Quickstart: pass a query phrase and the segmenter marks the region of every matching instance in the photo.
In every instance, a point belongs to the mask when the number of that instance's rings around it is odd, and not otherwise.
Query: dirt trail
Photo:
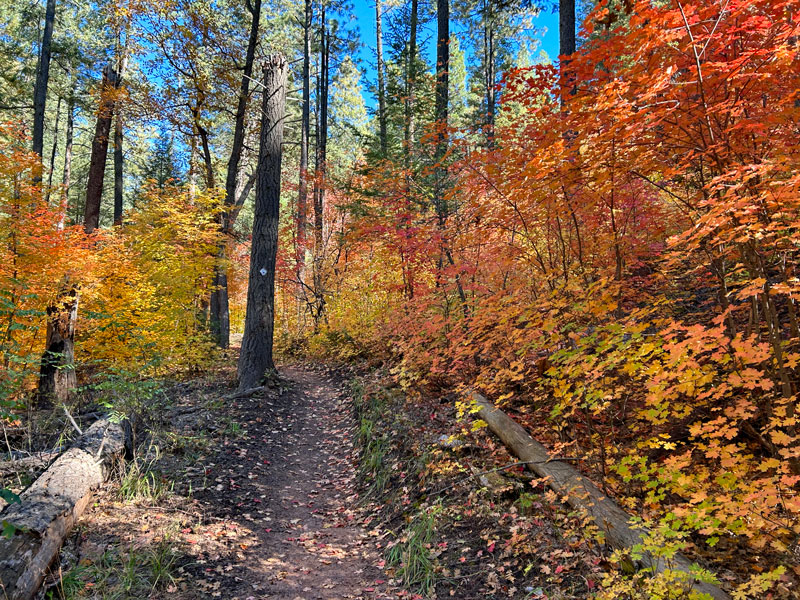
[[[205,469],[206,488],[193,494],[207,520],[225,524],[224,530],[242,528],[236,540],[235,557],[228,552],[205,552],[198,562],[185,568],[189,575],[194,571],[200,584],[196,596],[184,589],[183,597],[218,597],[245,600],[267,598],[296,600],[361,599],[389,598],[378,564],[380,559],[367,532],[358,526],[354,511],[356,462],[351,439],[351,423],[343,383],[333,375],[292,367],[281,370],[282,377],[292,382],[291,389],[258,397],[234,400],[225,410],[226,415],[245,429],[247,434],[227,441]]]

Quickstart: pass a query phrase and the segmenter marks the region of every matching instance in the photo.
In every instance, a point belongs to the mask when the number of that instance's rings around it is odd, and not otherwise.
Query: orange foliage
[[[79,282],[91,256],[87,239],[80,227],[61,228],[61,211],[44,203],[40,187],[32,182],[35,172],[40,170],[38,157],[23,149],[27,142],[13,124],[3,124],[0,128],[0,332],[0,358],[2,365],[0,376],[0,397],[10,400],[38,369],[38,362],[45,343],[45,309],[56,297],[60,287],[66,281]]]
[[[40,186],[32,181],[39,158],[23,149],[28,141],[16,135],[14,126],[0,127],[0,311],[0,359],[4,365],[0,377],[0,396],[10,400],[34,385],[45,343],[46,310],[66,284],[80,289],[76,352],[79,374],[95,371],[101,362],[103,371],[123,371],[136,377],[178,369],[195,369],[208,363],[215,353],[207,336],[203,303],[208,294],[219,235],[216,222],[217,198],[190,195],[184,188],[146,189],[138,209],[127,215],[124,226],[86,236],[81,226],[62,227],[62,208],[45,205]]]
[[[468,135],[453,134],[448,169],[453,184],[446,203],[452,209],[442,230],[418,181],[407,192],[405,172],[385,164],[370,169],[351,200],[349,246],[362,264],[341,274],[341,287],[362,290],[358,303],[340,305],[336,326],[394,353],[401,381],[442,387],[477,386],[496,399],[512,403],[542,438],[571,449],[621,497],[627,497],[647,515],[710,545],[733,540],[759,552],[784,552],[800,535],[800,445],[796,413],[800,360],[798,249],[800,245],[800,53],[798,47],[800,3],[795,0],[731,0],[723,3],[634,1],[629,24],[613,30],[601,24],[609,3],[603,0],[586,22],[586,43],[568,64],[576,89],[562,98],[557,71],[546,65],[506,73],[494,147],[476,150],[467,146]],[[379,306],[370,333],[355,324],[369,302]],[[395,274],[374,278],[373,259]],[[445,245],[452,251],[453,265],[442,258]],[[458,285],[467,297],[462,307]]]

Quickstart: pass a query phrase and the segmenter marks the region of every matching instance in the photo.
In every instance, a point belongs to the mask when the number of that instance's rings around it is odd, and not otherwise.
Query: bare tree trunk
[[[56,299],[47,309],[48,324],[47,328],[46,349],[41,360],[37,402],[40,407],[47,407],[53,399],[64,403],[69,397],[70,393],[76,386],[76,378],[74,370],[74,336],[79,296],[79,287],[67,278],[61,282]],[[98,227],[108,146],[108,139],[114,106],[114,95],[112,89],[119,85],[119,78],[111,65],[107,65],[103,72],[102,86],[95,133],[92,145],[84,220],[84,228],[89,234]],[[70,181],[73,134],[74,99],[71,93],[68,103],[68,114],[65,155],[64,192],[59,228],[63,228],[66,217],[67,193]]]
[[[55,301],[47,307],[47,320],[46,347],[40,362],[40,374],[36,400],[38,407],[45,408],[50,406],[53,401],[64,402],[68,400],[72,391],[77,385],[74,367],[74,336],[79,298],[79,288],[66,278],[60,285]],[[58,229],[64,229],[68,205],[68,193],[71,182],[71,169],[74,119],[74,97],[71,90],[67,103],[67,119],[62,197],[58,220]]]
[[[124,182],[123,129],[122,106],[118,102],[115,107],[116,113],[114,139],[114,204],[113,221],[114,225],[121,225],[124,205]],[[125,74],[127,62],[127,27],[117,29],[116,51],[116,66],[117,76],[116,87],[119,87]]]
[[[641,546],[648,535],[647,530],[630,525],[631,517],[605,493],[574,467],[551,456],[545,447],[530,436],[525,429],[480,394],[472,392],[471,397],[479,409],[478,416],[488,424],[488,428],[533,472],[547,482],[550,487],[573,508],[593,520],[610,545],[623,550]],[[680,571],[691,575],[694,571],[692,562],[679,553],[670,553],[670,559],[643,550],[637,562],[657,574],[667,570]],[[690,576],[686,584],[687,590],[692,589],[715,600],[730,600],[730,596],[720,588],[708,583],[700,582]]]
[[[447,178],[447,166],[444,161],[447,153],[448,141],[449,61],[449,43],[450,39],[449,24],[449,0],[437,0],[437,58],[435,112],[437,132],[435,155],[434,192],[434,200],[440,237],[440,254],[438,265],[440,274],[445,258],[454,266],[454,260],[449,245],[446,229],[446,224],[449,212],[445,197]],[[456,283],[465,316],[467,315],[466,297],[459,274],[456,276]]]
[[[52,189],[54,168],[58,145],[58,133],[60,120],[61,106],[62,100],[60,96],[58,99],[54,129],[53,142],[51,152],[48,176],[48,180],[45,192],[45,204],[49,206],[50,197]]]
[[[325,9],[323,5],[321,19],[320,72],[318,86],[319,107],[318,126],[316,175],[314,201],[314,233],[315,237],[314,250],[314,280],[313,284],[315,300],[314,316],[315,328],[319,326],[325,311],[325,303],[323,270],[324,254],[324,220],[323,216],[325,201],[327,166],[328,108],[329,68],[330,39],[325,18]]]
[[[415,99],[415,89],[416,67],[418,11],[418,0],[411,0],[410,29],[407,62],[407,72],[405,108],[405,129],[404,133],[406,170],[410,170],[412,163],[412,158],[415,132],[413,114]]]
[[[277,255],[281,181],[281,167],[287,72],[287,62],[283,56],[277,54],[267,57],[264,69],[264,84],[261,131],[256,190],[255,211],[252,242],[245,327],[238,367],[239,390],[249,389],[258,385],[268,370],[275,369],[272,355],[275,311],[274,306],[275,272]]]
[[[92,148],[89,171],[84,216],[84,227],[87,233],[90,233],[99,226],[100,211],[108,149],[109,137],[114,107],[113,88],[116,88],[118,79],[117,74],[110,64],[103,69],[102,88],[94,138],[92,142]]]
[[[9,537],[0,536],[0,587],[3,599],[28,600],[34,598],[62,544],[91,500],[93,491],[102,484],[114,470],[114,463],[125,451],[125,435],[122,426],[102,418],[90,426],[71,448],[58,457],[42,475],[21,494],[21,502],[7,507],[2,514],[2,519],[18,527],[16,534]]]
[[[74,112],[74,97],[70,89],[70,95],[67,101],[67,122],[65,138],[64,164],[62,182],[62,186],[61,205],[59,213],[59,221],[58,228],[63,229],[65,225],[66,217],[69,204],[69,189],[71,185],[72,148],[73,144]]]
[[[201,123],[201,113],[202,107],[205,102],[205,95],[201,92],[192,110],[194,126],[200,138],[203,155],[206,185],[208,191],[213,190],[216,186],[209,140],[209,134],[207,130]]]
[[[484,25],[484,66],[485,88],[487,108],[487,143],[491,148],[494,144],[494,128],[496,112],[495,67],[494,20],[491,1],[485,0],[483,13]]]
[[[114,212],[113,221],[115,225],[122,225],[122,217],[124,196],[123,159],[123,125],[121,113],[119,107],[116,113],[114,139]]]
[[[54,0],[47,0],[45,16],[45,25],[42,40],[40,56],[34,92],[34,118],[32,140],[32,150],[42,158],[43,154],[45,109],[51,57],[51,46],[56,6]]]
[[[310,72],[311,50],[312,0],[305,0],[303,31],[304,41],[302,79],[302,93],[299,183],[297,207],[295,257],[296,264],[295,273],[297,289],[296,294],[298,325],[298,331],[301,326],[302,300],[306,296],[304,287],[306,242],[307,233],[308,191],[308,162],[310,119]]]
[[[233,142],[226,175],[226,204],[233,204],[235,199],[236,185],[243,148],[245,131],[245,121],[247,104],[249,97],[249,89],[258,38],[261,6],[261,0],[255,0],[255,4],[251,4],[250,0],[246,0],[247,7],[252,16],[250,33],[248,43],[235,118]]]
[[[222,232],[227,236],[233,228],[231,216],[228,212],[236,201],[236,185],[244,144],[244,128],[247,111],[247,102],[250,95],[250,84],[258,41],[258,31],[261,18],[261,0],[245,0],[249,12],[252,17],[242,78],[233,132],[233,142],[231,146],[231,155],[228,161],[228,171],[225,178],[225,203],[226,211],[222,216]],[[219,260],[214,269],[214,290],[211,294],[211,331],[219,347],[226,348],[230,345],[231,326],[230,321],[230,310],[228,298],[228,275],[225,271],[225,241],[219,247]]]
[[[226,178],[225,197],[226,212],[222,216],[222,231],[227,236],[232,231],[233,223],[229,210],[236,202],[237,179],[244,143],[246,108],[249,97],[249,89],[259,32],[261,0],[246,0],[246,6],[252,17],[250,33],[238,100],[231,153],[228,163]],[[228,348],[230,338],[230,321],[227,277],[224,264],[226,247],[224,240],[219,249],[219,261],[215,267],[214,282],[214,290],[211,295],[210,304],[212,333],[221,348]]]
[[[375,0],[376,4],[376,41],[377,63],[378,90],[379,112],[379,130],[381,154],[384,157],[388,154],[387,124],[384,71],[383,54],[382,29],[382,5],[381,0]]]
[[[565,100],[565,96],[572,87],[571,78],[568,73],[568,68],[569,60],[565,58],[570,56],[576,51],[575,18],[575,0],[559,0],[559,51],[561,58],[560,66],[562,83],[562,94],[561,101],[563,105]]]
[[[212,156],[210,150],[208,131],[198,125],[198,130],[201,140],[201,145],[203,153],[206,186],[209,191],[214,189],[216,186],[213,168]]]
[[[435,157],[435,206],[441,223],[448,212],[444,202],[444,181],[447,175],[447,171],[443,161],[446,154],[448,141],[447,135],[448,117],[449,82],[449,0],[437,0],[437,55],[436,78],[435,113],[437,131]]]

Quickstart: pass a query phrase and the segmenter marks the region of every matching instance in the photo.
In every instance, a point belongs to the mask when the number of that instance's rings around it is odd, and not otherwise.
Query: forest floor
[[[356,452],[351,439],[352,427],[343,378],[329,371],[290,367],[281,370],[281,379],[260,395],[219,402],[232,389],[204,381],[177,385],[173,392],[174,405],[166,412],[167,429],[146,449],[136,473],[108,486],[87,511],[62,552],[62,569],[52,577],[49,596],[59,598],[167,597],[179,599],[222,598],[232,600],[269,599],[306,600],[395,598],[398,593],[388,591],[372,535],[358,524],[356,513]]]
[[[39,598],[63,599],[172,598],[179,600],[254,600],[271,599],[304,600],[415,598],[587,598],[601,575],[602,550],[581,534],[580,523],[553,497],[546,494],[485,430],[466,433],[455,413],[453,398],[417,397],[410,401],[385,375],[305,365],[284,366],[271,384],[253,397],[231,398],[235,375],[232,360],[201,378],[168,386],[135,461],[125,464],[96,497],[65,544]]]

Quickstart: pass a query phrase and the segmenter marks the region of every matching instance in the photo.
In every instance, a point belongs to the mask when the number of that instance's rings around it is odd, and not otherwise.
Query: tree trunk
[[[84,227],[87,233],[90,233],[99,226],[99,220],[108,149],[109,137],[114,107],[113,88],[117,87],[117,74],[110,64],[103,69],[102,88],[95,131],[93,140],[87,186],[86,201],[84,216]]]
[[[54,0],[47,0],[45,16],[45,24],[34,92],[34,115],[32,147],[34,152],[42,157],[43,153],[45,108],[51,57],[51,46],[56,6]]]
[[[123,125],[121,111],[118,109],[116,113],[114,141],[114,212],[113,221],[115,225],[122,225],[123,202],[124,198],[123,159]]]
[[[320,71],[318,87],[319,106],[316,169],[314,203],[314,234],[315,238],[314,247],[314,321],[315,329],[319,327],[325,311],[324,282],[323,274],[324,250],[324,211],[326,187],[327,163],[328,111],[329,67],[330,39],[325,18],[325,9],[323,5],[321,17]]]
[[[212,157],[210,149],[208,131],[198,125],[198,130],[201,140],[201,145],[203,153],[206,186],[209,191],[213,190],[216,186],[214,174]]]
[[[561,100],[563,105],[565,100],[565,96],[573,86],[568,71],[569,58],[576,50],[576,39],[575,30],[576,26],[575,17],[575,0],[559,0],[559,43],[560,65],[562,84],[562,96]]]
[[[405,129],[404,134],[406,170],[409,171],[412,165],[412,158],[415,132],[413,114],[415,99],[416,57],[417,51],[418,1],[419,0],[412,0],[411,4],[410,27],[407,62],[405,112]]]
[[[231,151],[227,168],[225,194],[225,211],[222,215],[222,231],[226,236],[232,231],[233,223],[229,211],[236,201],[237,180],[244,143],[246,108],[249,96],[249,89],[259,32],[261,0],[246,0],[246,6],[252,17],[250,33],[238,100]],[[228,348],[230,336],[229,302],[225,261],[226,246],[224,240],[219,248],[219,261],[215,267],[214,280],[214,290],[211,295],[210,307],[212,332],[218,345],[222,348]]]
[[[435,155],[435,182],[434,197],[436,210],[442,225],[447,213],[447,208],[444,201],[444,185],[447,173],[446,167],[443,163],[447,150],[448,140],[447,136],[448,116],[449,82],[449,0],[437,0],[437,51],[435,113],[437,133]]]
[[[310,77],[312,10],[312,0],[305,0],[303,31],[304,39],[302,78],[302,94],[299,181],[296,222],[295,260],[296,264],[295,273],[297,289],[296,294],[298,324],[298,331],[301,326],[302,300],[306,296],[304,285],[307,225],[308,199],[308,160],[310,121]]]
[[[434,190],[434,201],[440,238],[440,255],[438,263],[437,283],[446,257],[451,266],[455,266],[446,231],[446,224],[449,214],[445,195],[447,183],[447,167],[445,160],[448,147],[448,130],[449,72],[450,55],[449,50],[450,35],[449,30],[449,0],[437,0],[437,60],[435,110],[437,133],[435,155]],[[466,297],[461,280],[460,275],[456,274],[457,288],[465,316],[467,315]]]
[[[114,225],[121,225],[124,205],[124,184],[123,129],[122,106],[118,103],[115,107],[116,111],[114,139],[114,202],[113,221]],[[117,30],[116,52],[117,62],[116,66],[117,76],[115,87],[118,89],[125,74],[127,62],[127,26],[123,32],[122,28]]]
[[[74,367],[74,336],[79,296],[77,287],[66,280],[60,287],[56,301],[47,308],[47,320],[46,349],[41,359],[38,393],[38,406],[42,408],[51,406],[54,400],[61,403],[65,402],[69,399],[71,391],[77,387],[77,383]]]
[[[216,187],[213,167],[213,163],[209,141],[209,134],[207,130],[201,123],[201,111],[205,101],[205,95],[201,92],[192,110],[195,129],[200,137],[203,156],[206,185],[207,190],[211,191]]]
[[[287,61],[281,54],[267,57],[264,69],[264,85],[255,206],[245,326],[238,368],[239,390],[249,389],[258,385],[268,370],[274,369],[273,352],[275,271],[277,254],[281,181],[281,167],[287,72]]]
[[[74,336],[79,298],[79,288],[67,278],[61,284],[55,301],[47,309],[46,349],[41,358],[37,401],[38,407],[47,407],[54,401],[65,402],[77,384],[74,368]],[[117,84],[116,73],[109,66],[104,69],[101,99],[91,157],[84,225],[86,232],[94,231],[99,222],[99,214],[113,101],[109,96],[108,86]],[[65,224],[71,172],[74,114],[74,98],[71,93],[68,102],[63,195],[58,227],[62,230]]]
[[[496,112],[495,65],[494,25],[493,20],[492,4],[489,0],[485,0],[483,13],[484,23],[484,67],[485,87],[487,110],[487,143],[491,148],[494,144],[494,128]]]
[[[24,455],[20,458],[14,457],[8,460],[0,461],[0,477],[4,478],[13,475],[20,473],[30,473],[44,470],[58,457],[61,452],[60,450],[48,450],[29,455]],[[0,511],[7,505],[0,502]]]
[[[378,92],[379,110],[379,136],[381,152],[382,157],[386,157],[388,153],[386,102],[383,56],[382,29],[382,5],[381,0],[376,0],[376,41],[377,63]]]
[[[70,95],[67,101],[67,122],[65,138],[64,164],[62,182],[61,205],[58,218],[59,218],[58,229],[64,229],[69,203],[69,189],[71,185],[72,148],[73,144],[74,112],[74,97],[71,90]]]
[[[45,192],[45,204],[49,205],[52,188],[55,162],[58,146],[58,134],[60,119],[62,98],[58,98],[53,137],[53,142],[51,152],[48,174],[48,180]]]

